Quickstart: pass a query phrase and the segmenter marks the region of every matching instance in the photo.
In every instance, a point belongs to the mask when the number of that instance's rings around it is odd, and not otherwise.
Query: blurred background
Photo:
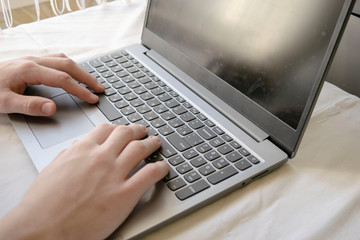
[[[37,16],[35,7],[34,0],[11,0],[9,1],[12,12],[13,21],[12,28],[20,24],[32,22],[37,20]],[[55,16],[55,14],[52,9],[51,5],[50,0],[39,0],[40,10],[40,19],[43,19]],[[0,6],[0,25],[1,29],[7,28],[5,21],[2,7]],[[72,11],[76,11],[79,10],[78,3],[77,5],[76,0],[68,0]],[[85,7],[89,7],[97,5],[97,1],[93,0],[85,0]],[[57,2],[58,9],[62,9],[62,0],[55,1],[53,2]],[[64,14],[69,12],[65,7]],[[108,3],[115,0],[107,0]],[[3,1],[7,4],[7,0]]]

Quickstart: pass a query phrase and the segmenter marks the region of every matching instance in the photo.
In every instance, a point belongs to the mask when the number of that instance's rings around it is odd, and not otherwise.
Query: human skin
[[[18,205],[14,208],[0,220],[0,239],[103,239],[110,235],[128,216],[144,193],[155,183],[167,175],[170,167],[163,161],[147,164],[136,173],[130,177],[130,172],[144,159],[161,146],[161,139],[155,136],[147,137],[147,130],[145,126],[134,124],[127,126],[120,126],[109,124],[103,124],[96,127],[82,139],[74,142],[72,146],[64,150],[46,167],[42,170]],[[49,116],[55,113],[56,109],[55,103],[49,99],[33,96],[23,96],[26,86],[30,84],[42,84],[61,88],[89,103],[94,103],[98,102],[98,97],[80,85],[77,81],[85,84],[96,92],[103,92],[103,86],[97,83],[96,79],[63,54],[40,57],[28,57],[0,63],[0,113],[20,113],[38,116]]]

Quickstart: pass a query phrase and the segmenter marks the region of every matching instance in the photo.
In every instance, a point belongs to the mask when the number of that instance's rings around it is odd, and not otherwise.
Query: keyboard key
[[[146,113],[143,115],[146,120],[151,121],[157,118],[158,118],[157,114],[151,110],[150,111]]]
[[[117,119],[122,117],[122,116],[118,111],[107,99],[104,95],[99,95],[99,101],[96,105],[99,109],[106,117],[109,121],[113,121]]]
[[[163,158],[160,153],[156,152],[152,153],[149,157],[147,157],[145,161],[148,163],[153,163],[158,161],[162,161],[163,159]]]
[[[162,114],[161,113],[161,117],[165,120],[168,121],[176,117],[172,112],[168,111]]]
[[[204,156],[207,160],[212,161],[220,157],[220,154],[214,150],[213,150],[205,154],[204,155]]]
[[[191,164],[195,167],[199,167],[207,163],[207,162],[203,157],[199,156],[195,158],[190,161]]]
[[[195,119],[195,116],[189,112],[187,112],[181,115],[180,116],[181,119],[186,122],[189,122]]]
[[[216,137],[216,135],[211,129],[207,127],[204,127],[200,129],[199,128],[198,132],[201,136],[207,140],[209,140],[215,137]]]
[[[156,128],[159,128],[167,124],[160,118],[156,118],[158,119],[155,119],[151,121],[151,125]]]
[[[126,101],[122,100],[118,101],[115,103],[115,106],[119,109],[121,109],[125,107],[129,106],[129,105]]]
[[[215,160],[213,163],[213,164],[217,169],[221,169],[229,165],[229,163],[223,158],[222,158]]]
[[[200,128],[204,126],[204,125],[200,120],[196,119],[194,120],[190,122],[189,121],[189,126],[194,129],[195,129],[195,130]]]
[[[160,137],[162,141],[161,140],[162,144],[158,151],[165,157],[168,158],[175,155],[176,154],[177,154],[176,150],[165,140],[161,137]]]
[[[165,105],[161,104],[159,105],[154,108],[155,112],[158,112],[156,113],[161,114],[167,111],[168,111],[168,109]]]
[[[226,144],[222,146],[221,146],[217,149],[220,153],[224,155],[229,153],[233,151],[233,149],[230,145]]]
[[[146,105],[142,105],[136,108],[136,109],[139,113],[144,114],[150,111],[151,109]]]
[[[229,178],[238,173],[238,172],[234,167],[230,166],[229,166],[211,175],[207,178],[210,183],[215,184],[216,184],[224,180]]]
[[[141,99],[137,98],[137,99],[132,100],[130,103],[132,106],[136,108],[142,105],[144,105],[144,103]]]
[[[190,148],[191,146],[180,136],[176,133],[173,133],[167,137],[167,139],[177,150],[181,152],[186,150]]]
[[[173,191],[177,190],[185,186],[186,186],[186,182],[182,179],[180,178],[176,178],[178,179],[173,180],[166,185]]]
[[[186,151],[183,153],[183,156],[187,159],[191,159],[199,155],[196,150],[192,149],[190,149]]]
[[[122,98],[119,94],[115,94],[111,96],[110,95],[109,100],[112,102],[116,102],[122,99]]]
[[[250,155],[250,152],[246,151],[248,150],[244,148],[242,148],[238,151],[244,156],[246,156]]]
[[[127,106],[127,107],[121,109],[121,113],[126,116],[127,116],[135,112],[135,111],[131,106]]]
[[[112,122],[112,124],[123,125],[128,125],[129,123],[129,121],[125,118],[121,118],[119,119],[118,119]]]
[[[156,95],[156,96],[160,95],[159,96],[164,93],[166,92],[161,88],[157,87],[158,88],[155,88],[151,90],[152,94]]]
[[[251,167],[252,166],[247,160],[243,159],[244,160],[241,160],[236,163],[235,162],[235,166],[240,170],[243,171]]]
[[[237,149],[241,148],[241,146],[238,142],[234,141],[231,141],[233,142],[230,142],[230,144],[233,148]]]
[[[121,87],[123,88],[119,88],[118,91],[120,94],[124,95],[131,92],[131,90],[130,89],[126,87]]]
[[[190,134],[186,136],[185,135],[185,140],[192,146],[197,146],[197,145],[202,143],[205,141],[196,133],[192,133]]]
[[[228,153],[230,154],[226,155],[226,159],[230,161],[231,162],[235,162],[243,158],[241,154],[237,152],[233,151],[235,152]]]
[[[247,158],[251,163],[256,164],[258,164],[260,162],[259,159],[258,160],[255,156],[251,155]]]
[[[146,92],[140,95],[140,97],[145,101],[147,101],[155,97],[151,94],[152,93]]]
[[[103,66],[103,64],[100,60],[96,59],[92,60],[88,63],[93,67],[96,68],[102,66]]]
[[[159,127],[159,132],[164,136],[166,136],[174,132],[174,130],[170,127],[167,125],[164,126],[160,128]]]
[[[212,148],[209,144],[205,143],[203,144],[202,144],[195,148],[201,153],[204,153],[212,149]]]
[[[214,139],[209,142],[211,146],[212,145],[214,147],[218,147],[224,144],[225,142],[222,138],[218,137]]]
[[[139,121],[143,119],[142,116],[141,117],[138,113],[134,113],[132,114],[127,117],[130,122],[134,123]]]
[[[172,127],[176,128],[181,126],[184,125],[184,122],[178,118],[176,118],[171,120],[170,119],[169,123]]]
[[[228,142],[233,140],[228,134],[224,134],[223,136],[222,134],[222,138],[226,141]]]
[[[148,99],[147,103],[150,107],[154,107],[160,104],[161,104],[161,102],[155,98],[153,98],[149,100]]]
[[[184,136],[193,132],[192,129],[185,125],[183,126],[181,126],[177,128],[177,132],[183,136]]]
[[[175,108],[173,107],[179,106],[179,103],[174,99],[172,99],[170,100],[166,102],[165,101],[166,106],[170,108]]]
[[[185,180],[190,183],[194,182],[201,178],[201,177],[196,171],[192,171],[190,172],[185,175],[184,176]]]
[[[206,120],[205,123],[208,127],[213,127],[216,125],[210,120]]]
[[[136,94],[132,92],[130,92],[126,94],[125,93],[124,97],[127,101],[131,101],[137,98],[138,98]]]
[[[221,135],[225,133],[222,129],[216,126],[216,127],[213,128],[213,131],[219,135]]]
[[[198,169],[201,174],[205,176],[206,176],[214,172],[215,172],[215,168],[210,165],[211,164],[206,164],[206,165],[201,167]]]
[[[183,157],[179,155],[176,155],[172,157],[168,160],[170,164],[173,164],[171,165],[175,166],[181,163],[185,162],[185,161]]]
[[[176,106],[178,107],[174,107],[173,110],[175,114],[180,115],[187,112],[187,111],[184,107],[180,106]]]
[[[189,163],[184,163],[176,167],[176,169],[180,174],[184,174],[192,170],[193,169]]]
[[[180,200],[184,200],[210,187],[210,185],[204,180],[200,180],[191,185],[184,188],[176,192],[175,194]]]
[[[116,94],[116,91],[114,89],[110,88],[108,90],[107,88],[104,92],[105,97],[106,96],[110,96]]]
[[[160,101],[165,102],[173,98],[169,95],[170,94],[165,93],[158,96],[158,97]]]

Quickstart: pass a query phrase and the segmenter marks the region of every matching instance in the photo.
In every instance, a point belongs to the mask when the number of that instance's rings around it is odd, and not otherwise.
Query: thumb
[[[7,109],[6,113],[20,113],[28,115],[37,116],[49,116],[53,115],[56,111],[56,104],[51,100],[46,98],[35,96],[26,96],[22,95],[12,92],[11,91],[8,95],[8,101],[7,107],[4,107]]]

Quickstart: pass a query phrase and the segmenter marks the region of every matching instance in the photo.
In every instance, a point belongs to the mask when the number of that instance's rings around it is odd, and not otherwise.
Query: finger
[[[95,141],[95,143],[99,145],[103,144],[112,132],[117,126],[113,124],[101,124],[97,126],[94,129],[86,135],[83,139],[90,139],[94,141]]]
[[[34,96],[26,96],[22,95],[9,91],[8,93],[4,93],[1,99],[2,109],[7,113],[20,113],[28,115],[37,116],[48,116],[53,115],[56,111],[56,107],[55,103],[51,100],[46,98]]]
[[[144,159],[150,155],[155,151],[161,146],[161,141],[159,137],[153,136],[151,136],[143,140],[134,141],[130,142],[120,154],[120,155],[117,161],[118,162],[118,166],[121,171],[124,175],[123,177],[127,178],[130,172]]]
[[[130,142],[134,140],[138,140],[144,138],[147,134],[147,130],[145,126],[136,124],[131,124],[127,126],[121,125],[115,128],[110,135],[103,144],[107,151],[117,157]]]
[[[62,54],[58,54],[52,56],[36,58],[36,63],[46,67],[56,69],[67,73],[72,77],[78,81],[86,85],[90,88],[94,90],[96,92],[101,92],[105,91],[103,85],[99,83],[95,77],[90,74],[84,69],[77,64],[71,59]]]
[[[34,85],[38,85],[42,84],[53,87],[58,87],[63,89],[69,93],[85,101],[90,103],[94,103],[98,102],[99,97],[92,93],[87,89],[79,84],[68,74],[64,72],[39,65],[35,64],[30,70],[24,71],[22,77],[26,84]]]
[[[159,162],[151,163],[147,164],[132,176],[129,179],[126,183],[129,188],[129,189],[133,189],[133,194],[136,195],[137,200],[139,200],[146,191],[154,184],[165,177],[168,174],[169,170],[169,166],[166,162],[162,161],[157,161]]]

